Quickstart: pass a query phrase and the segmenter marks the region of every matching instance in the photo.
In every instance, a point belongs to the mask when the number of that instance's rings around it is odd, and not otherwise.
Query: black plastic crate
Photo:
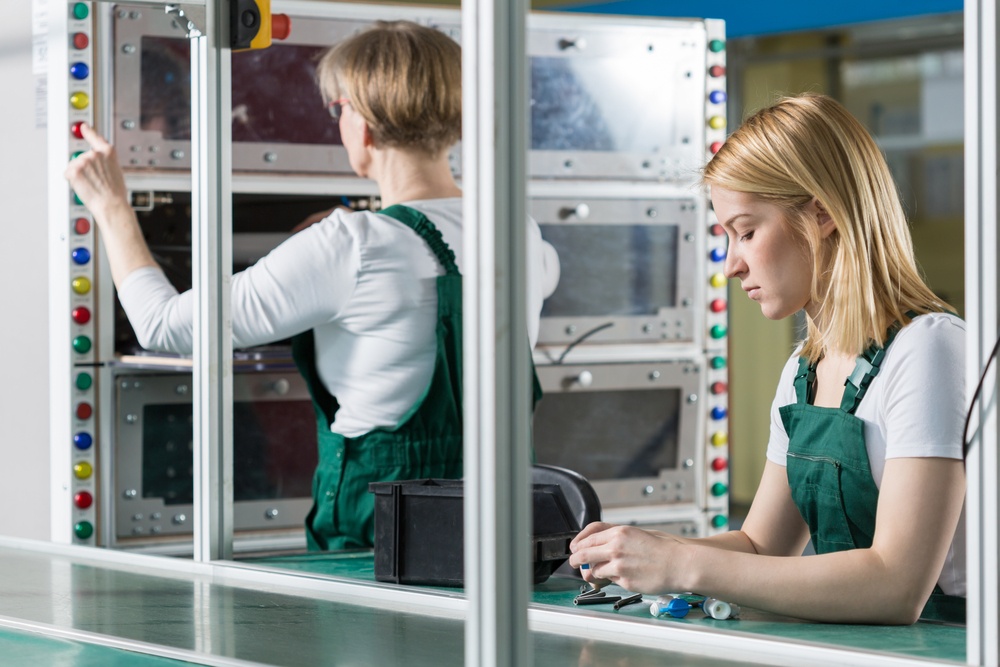
[[[399,583],[457,587],[462,587],[464,566],[463,480],[422,479],[416,480],[371,483],[368,488],[375,496],[375,578],[379,581]],[[570,510],[560,485],[554,484],[533,484],[533,528],[532,549],[534,561],[534,583],[542,583],[570,556],[569,544],[581,528]]]

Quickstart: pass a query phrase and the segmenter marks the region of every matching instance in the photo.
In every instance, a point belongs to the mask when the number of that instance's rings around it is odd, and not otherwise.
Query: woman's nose
[[[732,246],[730,246],[727,252],[724,265],[724,273],[727,278],[731,279],[740,275],[746,271],[746,267],[745,263],[739,255],[733,251]]]

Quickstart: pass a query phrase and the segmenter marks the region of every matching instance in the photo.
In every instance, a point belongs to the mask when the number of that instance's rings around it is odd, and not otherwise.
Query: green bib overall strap
[[[404,206],[392,206],[381,212],[413,229],[429,246],[446,272],[436,279],[437,295],[436,355],[430,382],[424,394],[393,428],[378,428],[360,436],[348,438],[331,431],[338,404],[320,381],[316,369],[313,331],[306,332],[293,338],[293,356],[309,388],[317,418],[319,461],[313,480],[313,506],[305,521],[309,549],[330,550],[372,546],[374,537],[374,499],[368,488],[369,482],[428,478],[458,479],[462,477],[462,328],[462,282],[453,253],[431,221],[418,211]]]
[[[895,326],[889,330],[884,347],[871,347],[859,356],[854,370],[845,382],[845,389],[840,408],[824,408],[813,405],[816,365],[801,357],[794,381],[796,402],[778,409],[789,438],[786,467],[792,498],[808,526],[816,553],[821,554],[857,548],[869,548],[873,541],[879,490],[872,476],[864,435],[864,424],[854,413],[879,370],[886,351],[900,328]],[[964,623],[964,599],[945,595],[936,587],[922,614],[921,619]]]

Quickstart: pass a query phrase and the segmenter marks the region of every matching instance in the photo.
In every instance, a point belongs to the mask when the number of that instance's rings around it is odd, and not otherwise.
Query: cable
[[[988,372],[991,364],[996,357],[1000,346],[1000,338],[998,338],[988,358],[985,366],[983,370],[969,406],[963,430],[963,459],[967,458],[967,455],[972,443],[968,438],[968,430],[976,402],[979,398]]]
[[[560,356],[554,363],[557,364],[561,364],[569,352],[576,346],[591,336],[607,328],[614,326],[614,322],[607,322],[586,332],[570,343]]]

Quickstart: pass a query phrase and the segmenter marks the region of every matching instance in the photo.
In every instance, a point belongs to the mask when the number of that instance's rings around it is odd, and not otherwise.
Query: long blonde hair
[[[911,236],[898,193],[883,155],[867,130],[840,104],[826,95],[808,94],[785,99],[752,115],[731,135],[703,171],[704,184],[749,194],[782,207],[786,212],[786,223],[811,253],[814,263],[810,299],[819,306],[815,320],[806,314],[808,331],[802,354],[815,363],[827,349],[860,355],[870,344],[884,345],[887,329],[894,323],[908,324],[910,310],[918,314],[951,309],[923,281],[915,260]],[[807,216],[805,209],[814,197],[835,222],[836,232],[821,240],[815,218]]]
[[[382,146],[405,148],[436,156],[458,141],[461,135],[461,48],[455,41],[440,31],[408,21],[376,21],[373,26],[335,45],[320,58],[316,74],[323,97],[328,101],[346,96],[354,108],[367,122],[376,143]]]

